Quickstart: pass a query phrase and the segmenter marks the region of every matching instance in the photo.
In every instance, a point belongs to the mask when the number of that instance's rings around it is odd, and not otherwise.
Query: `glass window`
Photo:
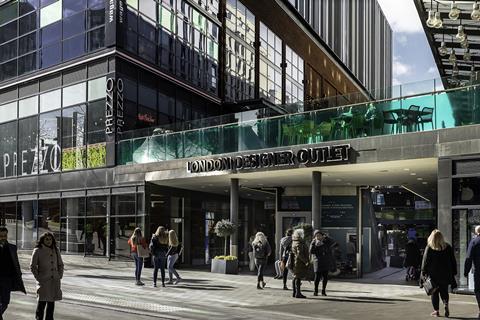
[[[36,10],[39,6],[38,0],[20,0],[19,11],[20,9],[20,15],[23,15],[29,12]]]
[[[37,49],[37,33],[35,32],[30,34],[23,37],[19,38],[19,55],[22,55],[29,52],[33,51]]]
[[[62,169],[64,170],[81,169],[86,167],[85,133],[86,105],[83,104],[75,106],[69,108],[63,109],[62,120]]]
[[[13,77],[17,75],[17,61],[15,60],[2,64],[0,64],[0,81]]]
[[[144,14],[148,17],[154,21],[157,21],[156,14],[157,10],[156,5],[157,7],[157,3],[153,0],[139,0],[139,11]]]
[[[0,203],[0,225],[6,226],[8,229],[8,236],[7,238],[10,243],[15,244],[17,239],[16,234],[17,213],[16,212],[17,202],[7,202],[5,203]]]
[[[171,32],[175,32],[175,20],[173,12],[169,9],[166,8],[162,6],[159,6],[159,17],[161,26],[162,26]]]
[[[24,201],[18,202],[17,213],[17,245],[19,249],[24,250],[29,249],[33,249],[38,239],[37,227],[38,209],[38,204],[36,200],[32,200],[28,201]]]
[[[87,6],[87,1],[85,0],[62,0],[63,2],[63,17],[68,17],[78,12],[85,10]]]
[[[86,84],[87,83],[83,82],[78,84],[66,87],[63,88],[63,106],[65,107],[71,105],[82,103],[86,101]]]
[[[106,234],[108,227],[106,215],[107,215],[107,203],[108,199],[107,196],[99,196],[95,197],[91,197],[87,198],[86,214],[87,214],[85,229],[85,249],[87,255],[106,255]]]
[[[25,117],[39,113],[38,112],[38,95],[33,97],[21,100],[19,100],[19,118]]]
[[[61,43],[55,43],[55,44],[42,48],[40,56],[40,66],[41,68],[45,68],[56,64],[60,62],[61,62],[62,54],[61,48]]]
[[[106,77],[102,77],[92,80],[88,81],[88,101],[91,101],[103,98],[106,96]]]
[[[88,32],[88,50],[91,51],[104,47],[105,36],[105,32],[104,28],[99,28]]]
[[[16,162],[17,154],[17,121],[13,121],[8,123],[0,124],[0,178],[10,177],[16,175],[16,170],[17,166]],[[4,114],[3,113],[0,106],[0,114]]]
[[[44,232],[49,232],[53,233],[57,243],[57,247],[60,243],[60,199],[50,199],[48,200],[38,200],[38,233],[40,237]]]
[[[13,58],[17,57],[17,41],[11,41],[1,46],[0,47],[0,63],[7,61]]]
[[[38,173],[38,168],[37,163],[38,159],[37,154],[38,117],[37,116],[19,120],[18,137],[18,145],[19,149],[17,158],[18,162],[17,166],[18,168],[19,175],[28,175]]]
[[[13,22],[7,24],[1,27],[0,28],[0,43],[6,42],[10,40],[15,38],[17,35],[17,21],[13,21]]]
[[[77,34],[86,32],[85,31],[85,12],[81,12],[81,13],[63,19],[63,39],[69,38]]]
[[[106,166],[106,150],[105,117],[105,100],[99,100],[88,105],[88,122],[87,126],[88,130],[87,140],[88,144],[87,151],[87,167],[92,168]]]
[[[62,26],[61,22],[60,22],[49,25],[41,30],[40,35],[40,42],[42,47],[44,47],[49,44],[52,43],[61,41],[62,37]]]
[[[61,150],[59,144],[59,138],[61,113],[59,109],[55,111],[41,114],[39,118],[39,151],[38,155],[39,159],[39,173],[55,172],[60,170]]]
[[[85,245],[85,227],[84,229],[86,211],[85,204],[85,200],[84,196],[79,198],[70,198],[62,199],[61,233],[61,251],[69,253],[83,253]]]
[[[13,1],[12,3],[4,5],[0,7],[0,25],[12,20],[18,17],[18,6],[17,1]]]
[[[18,61],[18,74],[21,75],[25,73],[33,71],[37,69],[37,54],[38,53],[34,52],[32,53],[19,58]]]
[[[19,35],[22,35],[30,32],[36,29],[37,27],[37,13],[35,12],[31,14],[30,14],[19,19]]]
[[[0,118],[0,122],[5,122],[16,119],[17,117],[17,102],[10,102],[12,103],[5,104],[0,106],[0,114],[2,115]]]
[[[61,91],[62,90],[59,89],[52,91],[40,95],[40,113],[44,112],[61,108]]]
[[[82,34],[80,35],[75,37],[67,40],[64,40],[63,45],[63,59],[64,61],[72,59],[76,57],[80,56],[86,52],[85,47],[85,36],[86,35]]]
[[[91,29],[105,24],[105,11],[104,7],[102,7],[98,9],[95,7],[96,8],[89,9],[87,13],[88,24],[88,28]]]
[[[138,0],[127,0],[127,4],[135,9],[138,9]]]
[[[62,16],[62,0],[60,0],[47,6],[41,9],[40,18],[40,27],[42,28],[48,25],[61,20]]]

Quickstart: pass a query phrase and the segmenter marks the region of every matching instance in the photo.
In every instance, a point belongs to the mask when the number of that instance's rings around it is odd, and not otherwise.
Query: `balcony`
[[[385,135],[395,135],[471,125],[480,123],[480,85],[477,81],[462,84],[454,88],[446,89],[438,88],[442,82],[433,80],[428,82],[406,85],[385,90],[373,92],[374,96],[391,98],[350,104],[349,101],[360,100],[359,96],[354,99],[344,99],[335,98],[335,107],[271,116],[262,109],[249,111],[240,118],[228,115],[211,119],[205,119],[191,127],[202,126],[188,130],[156,129],[140,137],[130,137],[119,141],[117,151],[117,163],[121,165],[165,161],[186,158],[300,145],[305,145]],[[296,105],[295,110],[313,109],[334,104],[331,99]],[[134,132],[128,136],[138,136],[138,132]],[[443,83],[449,83],[444,79]]]

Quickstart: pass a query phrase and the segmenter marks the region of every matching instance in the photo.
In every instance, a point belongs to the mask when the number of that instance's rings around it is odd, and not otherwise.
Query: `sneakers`
[[[263,290],[263,286],[262,288],[261,283],[260,281],[258,282],[257,283],[257,289],[262,290]]]
[[[144,286],[144,283],[139,280],[137,282],[136,280],[136,285],[139,286]]]
[[[165,287],[165,283],[162,283],[162,287]]]
[[[436,310],[432,312],[431,315],[433,317],[439,317],[440,316],[439,311],[436,311]]]
[[[313,295],[316,296],[318,296],[318,291],[314,291]]]
[[[283,287],[283,290],[289,290],[287,286],[285,284]]]
[[[173,284],[173,282],[174,281],[170,280],[166,283],[169,284]]]
[[[327,296],[326,292],[324,291],[326,290],[322,290],[321,295],[323,296]]]
[[[155,283],[153,283],[153,287],[156,288],[157,286],[157,284]]]
[[[175,285],[179,283],[181,280],[181,278],[178,278],[174,281],[173,285],[174,283]]]
[[[265,288],[266,284],[263,280],[262,283],[262,288]]]

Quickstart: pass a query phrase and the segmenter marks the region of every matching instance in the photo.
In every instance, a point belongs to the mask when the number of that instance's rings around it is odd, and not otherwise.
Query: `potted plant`
[[[215,234],[220,237],[225,238],[224,247],[224,256],[216,256],[211,262],[211,272],[229,274],[238,274],[238,260],[236,256],[227,256],[227,249],[228,237],[232,235],[235,231],[236,227],[231,221],[224,219],[217,222],[214,229]]]

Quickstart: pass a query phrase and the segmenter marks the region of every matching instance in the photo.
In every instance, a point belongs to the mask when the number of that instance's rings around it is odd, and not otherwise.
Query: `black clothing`
[[[310,247],[310,253],[313,257],[314,272],[321,272],[328,271],[333,269],[334,260],[332,252],[332,249],[335,243],[332,238],[326,237],[321,241],[315,239],[311,242]]]
[[[282,238],[280,242],[280,250],[279,254],[280,260],[282,260],[286,263],[287,259],[288,261],[288,256],[291,250],[292,244],[292,236],[286,236]]]
[[[328,271],[317,271],[316,273],[315,271],[314,284],[314,292],[318,293],[318,288],[320,280],[320,279],[324,280],[322,282],[322,292],[325,292],[328,281]]]
[[[153,235],[150,242],[149,247],[150,250],[153,256],[158,257],[165,257],[167,254],[168,248],[169,250],[168,244],[161,244],[157,236],[155,235]]]
[[[267,262],[267,259],[255,259],[255,264],[257,268],[257,281],[260,282],[264,282],[264,270],[266,266]]]
[[[269,255],[270,257],[271,252],[271,248],[268,241],[264,242],[266,243],[257,242],[259,243],[252,243],[252,246],[254,254],[254,258],[257,259],[267,259]]]
[[[287,285],[288,273],[289,271],[287,267],[286,268],[286,263],[285,261],[285,266],[283,272],[282,271],[283,283],[284,287],[288,286]]]
[[[8,242],[4,247],[0,246],[0,261],[2,261],[2,263],[0,263],[0,277],[4,277],[7,278],[14,276],[16,273],[15,268],[9,246]]]
[[[36,320],[44,320],[45,308],[46,306],[46,311],[45,320],[54,320],[54,316],[53,318],[54,312],[55,303],[56,302],[38,301],[36,312]]]
[[[435,250],[427,246],[424,253],[422,267],[422,273],[430,276],[432,280],[435,285],[445,285],[454,284],[454,277],[457,273],[457,266],[453,250],[451,246],[448,243],[444,250]]]
[[[180,254],[181,250],[181,245],[177,245],[179,246],[169,246],[168,250],[166,254],[167,256],[170,255]]]
[[[2,316],[6,310],[10,301],[11,294],[13,283],[12,279],[10,278],[0,278],[0,319],[3,319]]]
[[[474,271],[474,290],[479,308],[480,308],[480,236],[477,236],[471,240],[468,247],[466,260],[465,262],[464,274],[467,278],[473,263]]]
[[[404,263],[404,267],[408,267],[412,266],[416,268],[417,268],[421,265],[422,259],[420,250],[417,244],[414,240],[409,240],[406,246],[406,257]]]
[[[448,285],[443,284],[439,286],[438,290],[435,291],[431,296],[432,305],[434,310],[438,311],[439,309],[439,295],[444,303],[447,304],[448,304],[449,298],[448,289]]]
[[[163,285],[165,282],[165,270],[167,259],[167,257],[165,256],[154,256],[153,258],[154,264],[153,281],[155,285],[157,283],[158,275],[158,271],[160,268],[161,274],[161,280]]]

